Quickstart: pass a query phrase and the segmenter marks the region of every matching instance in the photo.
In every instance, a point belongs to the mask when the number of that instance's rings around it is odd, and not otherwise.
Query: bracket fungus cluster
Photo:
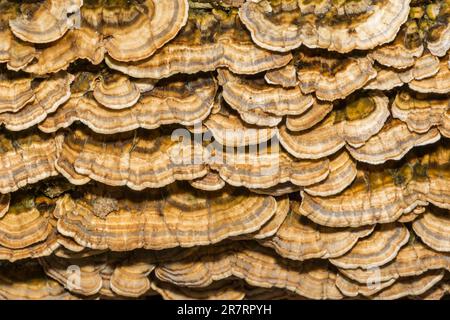
[[[450,295],[450,2],[446,0],[155,0],[0,0],[0,299],[429,299],[440,299]]]

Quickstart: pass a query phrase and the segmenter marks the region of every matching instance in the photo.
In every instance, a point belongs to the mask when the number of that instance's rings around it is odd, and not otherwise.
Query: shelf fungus
[[[334,227],[358,226],[392,222],[400,218],[403,213],[409,213],[417,207],[426,205],[430,202],[437,206],[444,208],[449,208],[448,174],[449,156],[448,148],[439,146],[432,148],[429,152],[419,156],[412,154],[407,161],[382,168],[378,167],[359,169],[356,178],[350,186],[342,192],[336,195],[326,197],[312,196],[302,191],[303,199],[298,211],[318,224]]]
[[[73,122],[78,121],[82,122],[95,132],[109,135],[141,128],[154,129],[166,124],[172,124],[177,123],[185,125],[193,125],[207,117],[212,110],[217,89],[217,85],[213,77],[203,76],[185,79],[161,81],[150,91],[141,94],[137,101],[133,105],[126,108],[119,102],[120,98],[116,95],[110,95],[111,101],[117,108],[117,110],[111,109],[111,103],[108,107],[104,107],[105,101],[99,98],[96,90],[76,93],[54,113],[49,116],[38,126],[43,132],[54,132],[61,128],[69,127]]]
[[[276,51],[285,52],[296,48],[303,44],[311,48],[325,48],[329,50],[345,53],[355,49],[366,50],[391,41],[394,39],[402,24],[407,20],[410,8],[409,1],[392,0],[376,1],[364,1],[360,2],[346,1],[333,2],[316,0],[312,2],[304,0],[298,1],[285,0],[281,1],[271,0],[247,0],[238,11],[242,21],[250,31],[253,39],[261,47]]]
[[[193,187],[200,190],[209,191],[216,191],[221,189],[225,187],[226,183],[222,179],[218,173],[214,172],[210,171],[212,172],[208,172],[205,176],[189,181],[189,184]]]
[[[3,0],[0,3],[0,63],[5,63],[9,69],[16,71],[24,67],[36,57],[36,51],[33,45],[25,42],[15,37],[11,31],[9,25],[9,21],[17,18],[19,2],[14,2]]]
[[[120,1],[117,3],[106,1],[101,1],[98,3],[87,3],[82,7],[81,12],[82,19],[91,27],[102,34],[105,48],[109,55],[113,58],[120,61],[134,61],[144,59],[152,55],[158,49],[175,37],[179,31],[187,23],[189,6],[187,0],[174,0],[160,1],[148,0],[146,1]]]
[[[315,299],[445,299],[450,292],[450,0],[0,0],[0,299],[168,300]]]
[[[164,300],[240,300],[244,299],[246,295],[246,291],[240,281],[226,280],[214,282],[212,285],[204,288],[190,288],[180,287],[161,281],[155,280],[151,282],[151,289],[159,293]]]
[[[390,114],[388,108],[388,98],[380,93],[371,93],[365,96],[358,96],[352,97],[343,102],[344,106],[335,109],[330,113],[320,122],[308,130],[297,132],[291,131],[282,124],[279,129],[279,136],[281,144],[289,153],[298,158],[305,159],[316,159],[330,155],[338,151],[347,144],[354,147],[362,146],[372,136],[379,132]]]
[[[401,298],[421,295],[437,284],[444,276],[444,272],[439,270],[435,270],[416,277],[409,277],[401,279],[397,281],[391,286],[383,290],[376,294],[372,297],[373,299],[386,300],[400,299]]]
[[[11,264],[3,264],[0,268],[0,299],[13,300],[68,300],[79,299],[64,288],[64,286],[46,276],[42,269],[37,262],[32,260],[33,261],[29,261]]]
[[[449,231],[450,227],[450,216],[448,210],[439,209],[431,207],[423,213],[418,219],[413,222],[412,226],[415,233],[418,236],[430,247],[438,251],[445,252],[450,252],[450,235]]]
[[[60,137],[56,137],[45,135],[34,130],[17,133],[13,135],[5,130],[0,133],[0,139],[1,151],[0,156],[1,160],[0,170],[1,174],[0,185],[0,193],[6,193],[13,192],[26,185],[35,183],[46,178],[57,175],[58,173],[55,168],[55,163],[60,143]]]
[[[398,69],[379,66],[374,66],[377,71],[377,76],[368,82],[364,87],[364,89],[373,90],[390,90],[408,83],[412,89],[415,85],[411,83],[422,83],[423,80],[425,85],[435,80],[424,80],[427,79],[435,79],[440,70],[440,66],[439,59],[428,53],[418,58],[412,66],[406,69]]]
[[[366,83],[378,75],[373,65],[372,59],[366,56],[341,56],[328,52],[320,53],[313,51],[303,50],[294,55],[294,60],[297,67],[297,73],[301,90],[304,94],[315,92],[316,97],[321,100],[330,101],[343,99],[358,89],[362,88]]]
[[[224,148],[220,145],[213,143],[207,147],[214,145],[212,148],[211,157],[208,161],[210,168],[218,172],[221,178],[229,184],[235,186],[244,186],[250,188],[269,188],[281,183],[289,182],[296,185],[303,186],[308,186],[322,181],[328,176],[330,168],[329,160],[325,158],[317,160],[300,160],[293,157],[280,148],[278,144],[270,145],[263,144],[257,145],[252,145],[246,148]]]
[[[350,185],[356,177],[357,173],[356,163],[349,155],[346,151],[341,151],[329,157],[329,175],[322,181],[305,187],[304,191],[313,196],[328,196],[340,193]]]
[[[433,55],[441,57],[445,55],[450,48],[450,6],[447,0],[442,1],[437,1],[429,4],[426,8],[427,23],[424,25],[428,28],[427,33],[427,38],[426,43],[429,50]]]
[[[56,220],[52,217],[52,212],[54,205],[54,201],[43,196],[35,197],[28,195],[23,192],[17,192],[13,194],[8,210],[0,220],[0,259],[13,262],[19,260],[49,255],[59,247],[58,238],[56,231]]]
[[[115,267],[109,281],[111,290],[113,292],[119,296],[126,297],[131,297],[135,298],[146,295],[150,290],[151,286],[151,282],[148,275],[154,270],[155,266],[152,262],[153,257],[141,251],[135,251],[125,261],[121,261],[119,265]]]
[[[409,87],[413,90],[419,92],[426,93],[428,92],[440,94],[446,94],[450,92],[450,70],[448,66],[448,60],[446,56],[440,60],[438,72],[431,77],[421,78],[414,77],[414,79],[409,83]]]
[[[118,257],[115,257],[106,253],[90,256],[89,259],[85,258],[61,258],[54,255],[41,258],[38,260],[45,272],[48,276],[66,287],[68,291],[85,296],[93,296],[98,294],[102,291],[104,284],[104,280],[102,276],[102,271],[107,270],[110,266],[114,271],[114,267],[117,262]]]
[[[391,67],[398,69],[404,69],[413,66],[417,58],[421,57],[424,51],[424,46],[420,34],[420,29],[416,21],[412,19],[411,13],[410,18],[401,28],[397,34],[393,42],[384,45],[373,50],[369,55],[372,58],[380,64],[384,66]]]
[[[285,124],[287,128],[291,131],[301,131],[306,130],[311,128],[323,120],[333,109],[333,104],[328,102],[323,102],[317,99],[313,104],[308,110],[303,113],[299,115],[287,115]]]
[[[281,288],[311,299],[342,299],[342,295],[335,285],[336,274],[325,261],[318,263],[293,261],[282,258],[276,255],[270,250],[251,243],[226,243],[212,248],[208,247],[200,248],[185,258],[172,262],[160,264],[155,270],[155,274],[159,280],[182,286],[197,288],[206,287],[221,279],[226,279],[232,276],[243,279],[250,285],[265,288]]]
[[[386,264],[394,259],[397,255],[402,246],[403,246],[408,242],[410,235],[408,229],[401,224],[392,223],[379,225],[367,238],[359,240],[351,250],[339,257],[330,259],[330,262],[340,268],[347,269],[354,269],[358,268],[367,269],[372,269]]]
[[[358,241],[359,239],[368,236],[373,230],[373,226],[354,228],[336,229],[320,226],[315,224],[304,217],[295,213],[295,209],[292,209],[274,236],[260,241],[262,245],[273,248],[280,256],[293,260],[306,260],[315,258],[326,259],[341,256],[351,249]],[[290,205],[298,206],[297,202]]]
[[[446,253],[437,252],[429,248],[425,245],[418,241],[411,242],[401,248],[395,258],[390,262],[377,268],[363,269],[359,267],[355,269],[344,269],[340,268],[339,272],[343,274],[348,278],[361,284],[369,283],[374,281],[385,282],[401,278],[417,276],[425,273],[431,270],[450,270],[450,256]]]
[[[80,199],[65,196],[59,200],[54,213],[59,217],[58,230],[61,234],[74,239],[78,244],[94,249],[110,249],[114,251],[127,251],[139,248],[153,249],[157,250],[179,246],[186,247],[205,245],[218,242],[226,238],[253,232],[258,230],[277,212],[277,202],[274,197],[252,194],[242,189],[226,187],[221,190],[207,193],[190,188],[184,184],[173,184],[165,189],[150,191],[144,194],[123,190],[107,189],[100,191],[96,188],[88,189]]]
[[[236,112],[227,108],[222,108],[218,113],[212,114],[204,121],[204,125],[208,128],[215,140],[221,144],[228,147],[240,147],[252,145],[256,145],[267,142],[274,138],[277,132],[276,128],[268,128],[260,127],[248,124],[243,121]]]
[[[70,86],[74,78],[72,75],[65,72],[59,72],[47,78],[34,82],[33,98],[29,103],[25,105],[17,112],[8,112],[0,113],[0,123],[2,123],[6,129],[13,131],[21,131],[29,128],[44,120],[48,114],[55,112],[56,110],[70,98]]]
[[[20,8],[21,11],[19,16],[9,22],[11,30],[15,36],[24,41],[37,44],[44,43],[49,43],[57,40],[63,36],[69,29],[75,27],[80,9],[83,4],[83,0],[46,0],[40,4],[23,4]]]
[[[32,87],[32,82],[33,80],[30,76],[18,74],[4,70],[7,68],[0,68],[0,113],[7,112],[16,112],[23,108],[24,106],[33,101],[35,97],[35,93]]]
[[[241,24],[235,10],[228,12],[215,9],[211,11],[191,10],[187,24],[173,40],[160,49],[152,56],[143,60],[127,63],[118,61],[107,56],[106,63],[111,68],[137,78],[151,78],[156,79],[165,78],[178,73],[186,73],[190,74],[202,71],[212,71],[220,67],[226,67],[238,74],[255,74],[263,71],[281,67],[289,63],[292,58],[291,53],[275,53],[258,47],[251,40],[247,30]]]
[[[264,77],[265,81],[269,84],[275,85],[279,85],[285,88],[296,87],[299,83],[296,70],[294,64],[290,64],[281,68],[267,71]]]
[[[347,145],[347,148],[350,153],[356,160],[372,164],[380,164],[390,160],[399,160],[409,151],[414,147],[435,143],[437,141],[441,138],[439,131],[435,127],[422,134],[410,131],[405,123],[396,119],[392,119],[386,123],[379,133],[373,136],[362,146],[357,149]]]
[[[113,186],[127,186],[134,190],[142,190],[146,188],[158,188],[169,184],[177,180],[189,180],[201,177],[207,174],[207,167],[204,163],[204,150],[200,144],[194,141],[179,141],[179,139],[187,139],[182,132],[175,136],[156,131],[145,131],[141,130],[112,135],[100,135],[82,128],[75,128],[66,133],[60,154],[55,164],[56,169],[72,183],[78,185],[87,183],[91,179]]]
[[[278,117],[286,115],[300,115],[309,109],[314,104],[314,98],[310,95],[304,95],[301,91],[299,87],[289,88],[284,88],[267,84],[262,78],[244,77],[235,75],[224,69],[219,69],[219,83],[223,89],[223,98],[231,107],[240,113],[245,113],[258,111],[271,114]],[[252,124],[259,124],[256,122],[249,122]],[[243,118],[244,121],[248,122],[248,119]]]
[[[399,119],[407,124],[408,128],[412,131],[419,133],[425,133],[431,130],[432,127],[436,126],[443,136],[450,137],[450,98],[445,96],[416,93],[409,91],[400,91],[396,96],[392,104],[391,109],[392,116]]]

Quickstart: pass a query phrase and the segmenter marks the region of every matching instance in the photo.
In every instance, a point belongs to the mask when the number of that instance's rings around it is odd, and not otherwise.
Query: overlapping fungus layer
[[[0,299],[298,299],[440,299],[450,294],[450,4],[449,0],[129,0],[46,0],[28,1],[0,0]]]

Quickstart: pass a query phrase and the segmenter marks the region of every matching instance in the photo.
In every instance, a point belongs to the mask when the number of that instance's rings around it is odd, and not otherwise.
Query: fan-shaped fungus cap
[[[27,185],[58,174],[55,168],[54,163],[57,157],[57,151],[59,143],[57,138],[39,133],[32,130],[18,133],[13,136],[5,131],[1,132],[0,137],[0,144],[2,148],[0,155],[0,193],[9,193]]]
[[[279,183],[290,182],[296,185],[305,186],[320,182],[328,176],[329,172],[329,162],[327,158],[316,160],[298,160],[288,154],[273,140],[271,145],[264,144],[252,145],[245,149],[241,148],[234,149],[226,148],[216,143],[212,143],[208,148],[213,155],[208,162],[211,168],[219,173],[220,177],[228,183],[234,186],[245,186],[249,188],[269,188],[274,186]]]
[[[358,241],[352,249],[340,257],[330,259],[330,262],[339,267],[345,269],[353,269],[357,268],[370,269],[384,265],[394,259],[403,245],[407,243],[410,235],[407,228],[400,224],[393,223],[389,224],[381,224],[367,238]]]
[[[267,85],[264,80],[259,78],[253,79],[236,76],[227,70],[223,69],[219,69],[219,82],[222,86],[223,90],[222,94],[224,99],[231,107],[239,112],[248,112],[254,110],[270,113],[278,116],[289,115],[297,115],[301,114],[310,108],[314,102],[314,98],[310,95],[303,95],[299,87],[289,88]]]
[[[164,186],[178,180],[189,180],[204,176],[208,172],[203,160],[204,149],[198,143],[191,141],[177,141],[180,137],[187,139],[184,131],[172,137],[157,131],[135,131],[107,136],[93,133],[83,128],[79,128],[68,132],[65,138],[60,155],[55,165],[58,171],[62,174],[73,184],[83,184],[89,181],[89,178],[113,186],[121,186],[125,185],[135,190],[142,190],[146,188],[156,188]]]
[[[426,210],[418,219],[413,222],[412,226],[414,231],[422,240],[425,243],[432,248],[438,251],[445,252],[450,252],[450,216],[447,210],[438,210],[440,209],[430,207],[430,209]]]
[[[87,191],[79,200],[66,196],[59,200],[54,213],[60,217],[58,223],[58,229],[61,234],[70,237],[83,246],[95,249],[110,249],[116,251],[128,251],[138,248],[155,249],[159,250],[178,246],[187,247],[205,245],[218,242],[226,238],[257,231],[274,215],[277,209],[277,203],[273,197],[253,194],[241,189],[226,187],[219,191],[205,193],[194,189],[184,184],[173,184],[165,189],[157,190],[143,194],[122,190],[106,189],[102,191],[98,191],[94,188]],[[107,214],[96,212],[104,207],[97,209],[95,205],[101,196],[116,199],[115,207],[107,207]]]
[[[281,68],[267,71],[264,77],[267,83],[275,85],[279,85],[285,88],[296,87],[299,83],[296,70],[294,65],[290,64]]]
[[[4,70],[1,67],[0,72],[0,113],[7,112],[16,112],[23,108],[26,105],[34,100],[34,92],[32,88],[32,78],[28,76],[25,76]]]
[[[345,107],[333,111],[318,124],[306,131],[298,132],[289,131],[284,125],[279,128],[279,135],[280,141],[283,146],[289,153],[298,158],[311,159],[317,159],[334,153],[343,147],[346,143],[352,146],[361,146],[372,136],[380,131],[389,115],[388,104],[388,98],[381,94],[377,93],[371,93],[367,96],[357,97],[345,102]]]
[[[336,154],[330,157],[330,163],[329,174],[326,179],[320,182],[310,186],[305,187],[304,190],[306,193],[316,196],[328,196],[339,193],[349,186],[353,181],[356,177],[357,173],[356,163],[349,155],[346,151],[341,151]]]
[[[327,102],[323,102],[317,99],[313,104],[308,110],[303,113],[299,115],[286,115],[286,127],[291,131],[299,131],[306,130],[312,127],[323,120],[331,111],[333,108],[333,104]]]
[[[189,5],[187,0],[171,0],[163,1],[148,0],[144,1],[119,1],[119,3],[111,3],[107,1],[102,1],[98,4],[84,4],[81,14],[86,21],[90,25],[103,35],[104,39],[104,46],[111,57],[120,61],[134,61],[143,59],[149,57],[158,49],[175,37],[180,30],[187,22]]]
[[[262,245],[273,248],[277,253],[283,257],[294,260],[304,260],[316,258],[326,259],[340,256],[347,252],[357,243],[358,239],[369,235],[373,230],[374,226],[354,228],[336,229],[326,227],[322,227],[311,222],[306,218],[296,214],[294,211],[290,211],[286,218],[274,236],[260,241]],[[293,202],[290,206],[298,206],[298,203]]]
[[[100,292],[103,286],[103,281],[101,271],[107,267],[109,263],[113,263],[114,259],[115,258],[109,257],[107,253],[95,255],[86,258],[61,258],[54,255],[38,259],[47,275],[65,286],[71,292],[87,296],[92,296]]]
[[[381,44],[392,41],[403,23],[407,20],[409,12],[409,1],[389,0],[379,2],[371,0],[357,2],[349,1],[336,2],[319,0],[311,2],[303,0],[299,1],[285,0],[281,1],[269,0],[248,0],[240,7],[239,14],[242,21],[250,31],[254,42],[262,47],[271,50],[283,52],[296,48],[303,44],[312,48],[318,47],[343,53],[356,49],[366,50],[371,49]]]
[[[151,260],[152,256],[146,255],[142,251],[132,252],[132,255],[115,268],[110,279],[110,284],[111,290],[119,296],[128,297],[139,297],[145,295],[150,289],[150,280],[148,277],[155,267]]]
[[[351,226],[359,226],[368,224],[393,222],[403,214],[409,212],[418,206],[425,206],[430,202],[437,206],[448,209],[450,201],[450,189],[447,182],[450,151],[444,144],[431,149],[419,156],[412,154],[405,163],[395,164],[384,168],[378,167],[367,167],[358,171],[355,181],[345,190],[337,195],[326,197],[311,196],[303,192],[303,200],[299,209],[300,213],[307,216],[315,222],[324,225],[336,227]],[[366,204],[370,202],[370,208]]]
[[[234,280],[224,280],[215,282],[209,286],[204,288],[191,288],[175,286],[175,285],[157,280],[151,281],[151,288],[160,294],[164,300],[241,300],[245,298],[246,293],[241,282]]]
[[[20,2],[0,1],[0,8],[0,63],[7,63],[7,67],[12,70],[16,70],[16,71],[30,63],[33,58],[35,58],[35,49],[33,45],[22,41],[14,36],[9,27],[9,21],[15,19],[19,11]]]
[[[93,89],[93,95],[98,102],[105,107],[116,110],[128,108],[136,104],[140,97],[140,90],[127,76],[116,73],[105,73],[107,74],[102,74],[96,82]]]
[[[157,79],[164,78],[177,73],[195,73],[201,71],[212,71],[220,67],[226,67],[236,73],[253,74],[286,65],[292,58],[291,53],[275,53],[258,47],[251,41],[248,31],[241,24],[235,10],[225,11],[215,9],[211,11],[191,10],[187,24],[180,32],[178,36],[159,50],[152,56],[146,59],[129,63],[120,62],[106,56],[106,62],[110,68],[115,69],[137,78],[150,78]]]
[[[409,131],[407,124],[397,119],[390,119],[377,134],[373,136],[362,146],[358,148],[347,146],[350,153],[356,160],[372,164],[380,164],[390,160],[399,160],[409,151],[414,147],[431,144],[439,140],[441,136],[436,127],[422,134]]]
[[[214,105],[214,100],[217,89],[217,85],[213,78],[200,76],[195,78],[162,81],[152,90],[142,94],[139,100],[131,107],[119,110],[111,110],[111,106],[105,107],[96,101],[90,91],[83,94],[73,94],[69,101],[62,106],[38,126],[43,132],[54,132],[60,128],[70,126],[74,121],[78,120],[85,124],[94,131],[103,134],[111,134],[133,130],[138,128],[153,129],[163,124],[179,123],[185,125],[193,125],[207,117]]]
[[[256,145],[270,140],[275,136],[277,132],[276,128],[264,128],[250,125],[246,123],[235,113],[227,109],[223,108],[218,113],[210,115],[206,120],[204,124],[211,132],[215,140],[216,140],[221,144],[228,147],[240,147],[250,145]]]
[[[429,18],[427,22],[431,24],[427,31],[427,37],[426,41],[428,50],[434,55],[441,57],[445,55],[450,48],[450,6],[448,1],[440,1],[436,3],[431,3],[427,5],[426,10],[427,17]]]
[[[205,176],[189,181],[189,184],[193,187],[200,190],[209,191],[216,191],[221,189],[225,187],[226,183],[225,182],[220,176],[220,175],[214,172],[208,172]]]
[[[372,65],[374,61],[366,56],[340,56],[327,52],[320,52],[304,50],[298,52],[294,57],[297,68],[297,73],[301,89],[304,94],[315,92],[317,98],[322,100],[331,101],[345,98],[353,92],[362,87],[370,80],[376,77],[377,73]]]
[[[445,94],[450,92],[450,70],[448,66],[448,57],[442,57],[439,63],[439,68],[437,73],[431,77],[423,78],[416,78],[409,83],[409,87],[413,90],[425,93],[430,92],[434,93]]]
[[[51,212],[55,202],[45,197],[36,197],[28,195],[23,192],[18,192],[13,194],[12,200],[7,211],[0,220],[0,259],[12,261],[29,258],[33,258],[48,255],[59,247],[55,227],[56,222],[52,218]]]
[[[420,30],[416,21],[411,18],[411,15],[410,18],[401,28],[397,34],[394,41],[377,48],[368,55],[383,66],[392,67],[398,69],[402,69],[410,67],[413,65],[418,57],[422,56],[424,48],[420,34]]]
[[[74,79],[72,75],[65,72],[60,72],[34,84],[35,88],[33,90],[33,101],[29,103],[16,112],[10,112],[0,113],[0,123],[3,123],[6,129],[13,131],[18,131],[27,129],[44,120],[48,114],[56,111],[58,107],[68,100],[70,96],[70,85]]]
[[[22,40],[33,43],[47,43],[55,41],[62,37],[70,28],[74,27],[80,8],[83,4],[83,0],[46,0],[42,3],[30,4],[23,4],[21,8],[21,13],[17,18],[10,20],[9,24],[14,35]]]
[[[397,118],[406,123],[410,130],[420,133],[424,133],[430,130],[431,127],[436,126],[440,129],[445,128],[447,120],[446,113],[450,107],[450,99],[446,96],[435,96],[420,94],[409,91],[401,91],[397,93],[391,107],[391,112],[393,117]]]
[[[63,288],[64,286],[46,276],[41,267],[37,264],[35,260],[31,260],[23,263],[5,264],[0,269],[0,297],[4,299],[15,300],[55,300],[78,299]]]
[[[336,276],[335,272],[329,269],[328,263],[315,261],[304,263],[281,258],[270,250],[251,243],[244,242],[240,243],[235,242],[231,244],[227,243],[217,246],[200,248],[185,258],[172,262],[160,264],[155,270],[155,274],[160,280],[169,282],[180,286],[197,287],[207,287],[215,281],[233,276],[243,279],[250,285],[267,288],[282,288],[312,299],[341,299],[342,295],[335,285]]]
[[[408,296],[415,296],[423,294],[439,282],[444,276],[444,271],[438,270],[433,270],[435,271],[430,271],[422,275],[414,277],[408,277],[397,281],[391,286],[385,289],[371,297],[373,299],[382,300],[386,300],[399,299]]]

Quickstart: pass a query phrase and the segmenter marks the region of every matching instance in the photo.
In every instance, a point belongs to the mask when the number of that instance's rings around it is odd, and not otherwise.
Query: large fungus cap
[[[346,146],[350,153],[356,160],[372,164],[380,164],[390,160],[399,160],[410,150],[414,147],[431,144],[439,140],[441,136],[438,130],[434,128],[422,134],[411,132],[408,128],[407,124],[397,119],[392,119],[387,122],[381,130],[380,132],[373,136],[362,146],[358,148]]]
[[[334,110],[319,123],[306,131],[296,132],[291,131],[282,125],[279,130],[279,137],[281,143],[289,153],[298,158],[311,159],[317,159],[334,153],[347,144],[354,146],[361,146],[373,135],[380,131],[389,115],[388,104],[388,98],[379,93],[371,93],[366,96],[358,96],[344,102],[344,107]]]
[[[189,180],[201,177],[207,174],[207,168],[203,161],[204,149],[198,143],[190,141],[178,141],[179,136],[174,137],[157,131],[145,131],[141,130],[107,136],[94,133],[83,128],[77,128],[66,133],[60,156],[55,165],[58,171],[62,174],[73,184],[85,184],[91,179],[113,186],[127,186],[135,190],[142,190],[146,188],[156,188],[164,186],[178,180]]]
[[[181,286],[196,287],[206,287],[216,281],[234,276],[245,280],[249,285],[266,288],[282,288],[311,299],[341,299],[342,295],[335,285],[336,275],[335,271],[331,270],[326,262],[317,263],[317,261],[306,263],[284,259],[275,254],[272,250],[261,247],[253,243],[239,243],[235,242],[212,247],[199,248],[190,255],[183,259],[159,265],[155,270],[155,275],[161,280]]]
[[[431,207],[423,213],[418,219],[413,222],[412,226],[415,233],[417,235],[422,239],[422,241],[435,250],[443,252],[450,252],[450,216],[448,211]]]
[[[371,49],[381,44],[389,42],[394,39],[402,24],[407,20],[409,12],[409,0],[393,0],[375,1],[371,0],[355,2],[351,1],[334,1],[321,0],[309,1],[303,0],[299,1],[285,0],[281,1],[271,0],[248,0],[240,7],[239,14],[242,21],[250,31],[253,39],[260,46],[271,50],[283,52],[296,48],[303,44],[312,48],[318,47],[343,53],[356,49],[364,50]]]
[[[83,4],[83,0],[46,0],[42,3],[30,4],[23,4],[21,8],[21,12],[19,16],[9,22],[12,31],[14,35],[22,40],[33,43],[47,43],[55,41],[62,37],[70,28],[74,27],[80,14],[79,10]]]
[[[56,161],[59,143],[59,139],[52,136],[42,134],[33,130],[17,133],[12,135],[4,130],[0,135],[0,145],[2,146],[0,156],[0,193],[7,193],[18,190],[20,188],[58,174],[53,163]]]
[[[106,56],[106,63],[112,68],[137,78],[152,78],[157,79],[164,78],[177,73],[195,73],[201,71],[211,71],[221,67],[226,67],[236,73],[253,74],[267,70],[281,67],[289,63],[292,58],[291,53],[275,53],[258,47],[251,41],[248,31],[241,24],[235,10],[225,11],[215,9],[211,11],[191,10],[187,24],[180,32],[178,36],[159,50],[152,56],[143,60],[127,63],[121,62]]]
[[[33,81],[33,100],[16,112],[6,112],[0,114],[0,123],[3,123],[6,129],[13,131],[19,131],[27,129],[44,120],[48,114],[54,112],[64,103],[69,99],[71,93],[70,90],[70,86],[75,77],[70,74],[62,71],[61,72],[54,74],[49,77],[42,80]]]
[[[83,123],[96,132],[103,134],[111,134],[134,130],[138,128],[153,129],[165,124],[179,123],[185,125],[193,125],[207,117],[213,108],[217,87],[216,81],[212,77],[204,76],[185,79],[172,79],[158,83],[151,91],[140,94],[140,98],[130,107],[124,109],[124,104],[120,103],[120,98],[114,95],[110,96],[112,104],[106,107],[99,103],[95,90],[93,95],[88,90],[81,94],[72,94],[71,98],[54,113],[49,116],[38,126],[43,132],[54,132],[61,128],[67,127],[77,120]],[[120,110],[112,110],[113,103],[115,108],[120,108]],[[77,78],[83,78],[82,74],[78,74]],[[76,90],[75,86],[72,86],[72,91]]]
[[[403,245],[407,243],[410,235],[407,228],[400,224],[393,223],[380,225],[367,238],[359,240],[353,248],[342,256],[336,258],[330,259],[330,262],[339,267],[345,269],[354,269],[356,268],[371,269],[384,265],[394,259]]]
[[[437,73],[431,77],[425,78],[416,78],[409,83],[409,86],[412,90],[424,93],[431,92],[431,93],[446,94],[450,92],[450,70],[448,66],[448,61],[447,57],[442,57],[439,63],[439,68]]]
[[[414,240],[401,248],[394,260],[378,268],[367,269],[367,270],[361,268],[351,269],[340,269],[340,272],[350,279],[362,284],[375,280],[382,282],[393,280],[403,277],[408,277],[420,275],[430,270],[450,269],[450,257],[448,253],[442,253],[434,251],[419,241],[414,241]]]
[[[240,281],[232,280],[217,281],[205,288],[193,288],[181,287],[168,283],[160,281],[155,279],[155,280],[151,282],[151,288],[160,294],[164,300],[242,300],[246,296],[246,292],[243,287],[243,285]]]
[[[373,60],[366,56],[351,56],[338,55],[327,52],[303,50],[297,53],[294,57],[297,68],[297,73],[301,90],[305,93],[310,93],[315,92],[317,98],[322,100],[331,101],[345,98],[353,92],[362,87],[370,80],[376,77],[377,73],[373,65]]]
[[[436,126],[440,129],[443,129],[442,132],[445,136],[446,131],[445,130],[446,126],[450,126],[450,121],[448,125],[447,123],[450,119],[446,115],[450,107],[450,98],[446,96],[438,96],[416,93],[404,90],[397,93],[395,98],[391,106],[391,112],[393,117],[397,118],[406,123],[409,130],[421,133],[425,133],[430,130],[431,127]]]
[[[283,257],[294,260],[305,260],[315,258],[327,259],[340,256],[344,254],[348,251],[357,243],[358,239],[369,235],[373,230],[373,226],[356,228],[334,229],[332,228],[319,226],[310,221],[305,217],[298,215],[293,211],[290,211],[286,218],[274,236],[263,240],[260,243],[265,246],[273,248],[277,253]],[[296,203],[292,203],[291,206],[299,205]]]
[[[97,249],[110,249],[116,251],[128,251],[136,248],[157,249],[157,250],[179,246],[186,247],[205,245],[218,242],[226,238],[257,231],[277,212],[277,203],[273,197],[253,194],[241,189],[226,187],[219,191],[205,192],[196,190],[185,184],[173,184],[166,188],[142,194],[121,189],[88,189],[81,198],[77,199],[66,196],[58,201],[55,214],[60,217],[58,224],[59,232],[86,247]]]
[[[0,272],[0,296],[2,299],[15,300],[61,300],[76,299],[78,298],[65,290],[63,285],[46,276],[42,269],[36,261],[32,260],[22,263],[18,263],[2,265]]]

